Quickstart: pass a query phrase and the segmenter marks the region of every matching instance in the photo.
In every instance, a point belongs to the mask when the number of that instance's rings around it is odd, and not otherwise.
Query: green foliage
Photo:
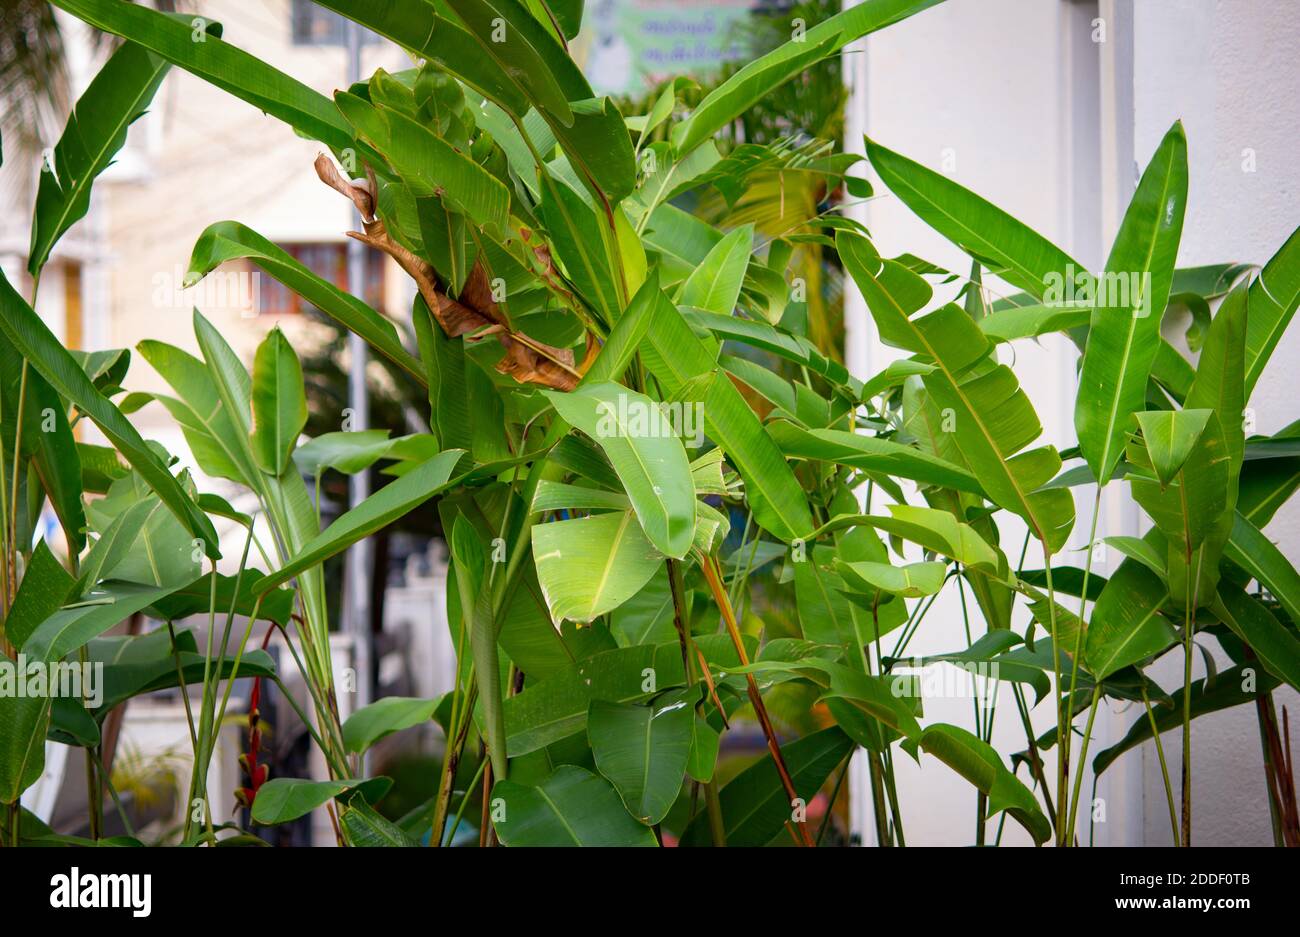
[[[1118,459],[1128,417],[1143,407],[1147,381],[1158,346],[1159,327],[1172,282],[1188,189],[1187,145],[1181,124],[1176,124],[1167,133],[1143,175],[1121,225],[1104,272],[1097,278],[1087,343],[1084,353],[1074,421],[1081,449],[1096,479],[1108,479]]]
[[[321,1],[413,54],[413,68],[375,74],[328,99],[222,39],[218,27],[111,0],[54,0],[57,7],[125,40],[75,109],[38,198],[30,262],[34,277],[172,63],[233,94],[331,150],[315,170],[362,213],[365,242],[391,256],[416,285],[411,320],[394,323],[235,220],[210,225],[192,250],[190,285],[230,260],[249,261],[372,346],[429,432],[320,432],[311,421],[298,352],[274,329],[247,367],[200,309],[193,320],[198,356],[153,340],[138,347],[171,392],[122,396],[128,353],[75,356],[60,346],[26,300],[0,279],[0,400],[4,653],[107,664],[104,703],[0,698],[0,802],[11,806],[40,773],[46,737],[96,750],[107,714],[134,696],[183,682],[197,691],[191,797],[200,799],[234,678],[278,679],[269,656],[243,641],[199,646],[174,620],[192,614],[272,623],[294,641],[329,779],[274,778],[255,791],[252,820],[282,824],[328,806],[347,845],[411,845],[425,829],[440,844],[469,816],[487,845],[816,844],[836,825],[849,756],[867,760],[880,843],[905,841],[894,763],[899,754],[946,765],[971,785],[980,844],[991,816],[1008,815],[1036,842],[1071,843],[1094,715],[1104,699],[1155,705],[1092,768],[1200,714],[1254,702],[1265,712],[1273,687],[1300,682],[1300,574],[1261,529],[1299,486],[1297,430],[1247,438],[1242,413],[1300,298],[1296,235],[1255,275],[1239,263],[1175,269],[1188,186],[1185,137],[1176,123],[1150,160],[1101,274],[1090,274],[1050,241],[947,177],[868,140],[867,156],[886,188],[973,261],[967,282],[911,254],[884,258],[867,232],[840,211],[840,193],[866,194],[849,157],[824,140],[760,133],[739,144],[725,132],[758,105],[860,37],[938,4],[938,0],[864,0],[757,56],[707,90],[673,79],[635,115],[596,95],[568,51],[583,5],[549,0]],[[453,690],[440,700],[386,698],[338,720],[323,563],[435,499],[452,562],[446,613],[458,659]],[[793,283],[805,249],[856,281],[883,340],[903,356],[874,375],[852,376],[823,341]],[[976,670],[976,731],[932,720],[904,672],[908,647],[936,599],[957,592],[970,646],[921,660]],[[1043,428],[1007,354],[1008,343],[1062,333],[1083,353],[1072,449],[1037,444]],[[443,730],[446,752],[434,800],[397,824],[374,809],[392,782],[360,777],[361,755],[389,734],[433,721]],[[1075,530],[1074,488],[1122,479],[1152,525],[1146,537],[1105,537],[1124,558],[1108,578],[1058,562]],[[248,567],[254,520],[173,470],[173,456],[141,438],[127,416],[154,400],[172,416],[202,473],[240,485],[271,532],[263,570]],[[1030,743],[1064,748],[1054,804],[1037,756],[998,753],[985,686],[1010,684]],[[392,479],[323,528],[311,491],[327,472],[373,471]],[[1159,336],[1169,308],[1191,311],[1195,366]],[[1144,670],[1181,642],[1186,666],[1182,689],[1166,694]],[[1193,653],[1212,639],[1235,663],[1228,673],[1192,681]],[[246,541],[238,573],[219,576],[216,518]],[[730,729],[756,723],[767,751],[738,766]],[[34,518],[47,498],[62,522],[66,546],[34,538]],[[83,416],[100,426],[113,449],[78,444],[71,428]],[[104,633],[136,612],[168,623],[130,637]],[[1056,731],[1035,738],[1029,712],[1051,697]],[[207,816],[186,821],[186,843],[222,839]],[[1005,302],[986,299],[993,277],[1023,292]],[[1236,678],[1255,660],[1266,673],[1249,691]],[[1017,563],[1000,539],[1027,530]],[[1085,297],[1070,305],[1057,292],[1067,282]],[[829,804],[821,827],[807,813],[812,803]],[[1044,568],[1025,568],[1031,538]]]

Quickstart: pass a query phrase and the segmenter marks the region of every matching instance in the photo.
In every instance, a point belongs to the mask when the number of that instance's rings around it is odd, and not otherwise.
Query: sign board
[[[722,65],[747,55],[742,26],[750,13],[753,0],[596,0],[587,3],[582,35],[574,51],[597,94],[639,95],[669,77],[682,75],[706,79]]]

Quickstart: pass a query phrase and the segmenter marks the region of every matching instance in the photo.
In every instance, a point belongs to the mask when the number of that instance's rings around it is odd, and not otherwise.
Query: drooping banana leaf
[[[463,450],[447,450],[428,460],[415,469],[380,489],[337,519],[298,550],[285,565],[258,583],[257,591],[264,592],[281,585],[397,519],[441,492],[447,485],[452,472],[463,454]]]
[[[1029,832],[1037,845],[1041,845],[1051,837],[1051,826],[1032,793],[1003,763],[996,751],[986,742],[964,729],[953,725],[942,724],[926,727],[919,740],[920,748],[938,758],[988,796],[987,816],[1006,811]]]
[[[30,659],[46,662],[60,660],[137,612],[142,611],[173,592],[178,586],[158,587],[125,583],[113,583],[93,592],[90,599],[61,609],[35,627],[19,649]]]
[[[927,550],[947,556],[973,569],[996,574],[1005,573],[1006,560],[999,551],[986,542],[970,525],[959,521],[948,511],[902,504],[889,504],[889,517],[870,515],[837,515],[816,531],[819,535],[858,526],[871,527],[891,535],[916,543]]]
[[[1225,557],[1242,568],[1276,599],[1293,622],[1300,621],[1300,574],[1274,543],[1257,527],[1238,512],[1235,516],[1229,540],[1224,552]]]
[[[199,651],[192,631],[177,632],[174,651],[168,629],[161,628],[143,635],[117,635],[92,639],[86,648],[88,662],[103,665],[102,698],[99,705],[88,712],[99,723],[118,705],[140,694],[178,686],[182,676],[187,686],[201,684],[206,669],[210,675],[215,671],[212,663]],[[274,662],[268,653],[259,649],[250,649],[240,658],[237,672],[240,677],[274,677],[276,673]],[[233,655],[224,659],[220,671],[221,679],[228,679],[236,670]]]
[[[1191,689],[1191,714],[1192,718],[1255,701],[1257,693],[1267,693],[1281,684],[1268,673],[1258,674],[1254,680],[1248,680],[1245,671],[1249,665],[1239,665],[1218,673],[1213,679],[1208,677],[1193,682]],[[1120,742],[1098,753],[1091,764],[1095,774],[1100,775],[1121,755],[1152,738],[1151,720],[1144,711],[1135,710],[1134,720]],[[1156,727],[1162,733],[1178,729],[1183,724],[1184,690],[1181,686],[1171,694],[1170,705],[1154,708]]]
[[[954,443],[992,501],[1022,517],[1049,554],[1065,544],[1074,521],[1073,497],[1065,491],[1042,488],[1059,472],[1061,458],[1052,445],[1022,452],[1042,431],[1035,412],[1011,369],[985,360],[991,346],[967,313],[952,303],[935,312],[913,318],[931,297],[931,288],[922,278],[896,261],[882,260],[867,240],[840,232],[836,242],[847,270],[862,290],[883,340],[915,353],[937,365],[922,377],[926,389],[949,422]]]
[[[1286,629],[1265,605],[1236,586],[1224,583],[1220,585],[1218,598],[1211,606],[1211,611],[1248,645],[1269,671],[1295,688],[1300,689],[1300,641],[1291,630]]]
[[[485,59],[468,33],[447,19],[433,16],[428,0],[395,0],[379,5],[362,0],[315,0],[318,4],[349,18],[417,55],[445,66],[448,61],[456,61],[456,72],[468,83],[512,113],[523,115],[530,108],[527,98],[491,61]]]
[[[117,49],[97,74],[75,105],[63,134],[52,152],[52,164],[46,165],[41,174],[34,213],[31,244],[28,254],[28,272],[37,277],[57,240],[88,211],[93,180],[108,167],[126,140],[128,127],[149,105],[168,70],[168,63],[142,46],[128,42]]]
[[[681,439],[677,435],[684,427],[672,424],[670,407],[662,407],[644,395],[613,383],[585,384],[571,393],[543,392],[566,422],[583,431],[603,449],[623,485],[646,537],[664,555],[681,559],[690,548],[696,520],[696,499],[689,464]],[[694,413],[679,407],[678,414]]]
[[[822,429],[803,430],[791,422],[782,420],[770,423],[767,428],[768,433],[787,456],[829,461],[870,472],[876,472],[928,484],[979,494],[984,493],[979,481],[965,469],[913,447],[888,440],[840,430]]]

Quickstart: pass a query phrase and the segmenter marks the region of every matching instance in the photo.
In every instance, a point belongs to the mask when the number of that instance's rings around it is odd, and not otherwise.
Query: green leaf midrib
[[[1118,374],[1114,386],[1111,409],[1107,423],[1103,455],[1099,464],[1101,471],[1097,473],[1098,478],[1106,478],[1099,484],[1104,487],[1109,479],[1112,446],[1118,441],[1115,433],[1120,399],[1131,360],[1138,319],[1130,311],[1127,334]],[[1160,231],[1159,214],[1165,210],[1173,173],[1173,150],[1169,149],[1162,179],[1161,196],[1156,205],[1157,215],[1154,232],[1147,245],[1143,270],[1149,273]],[[1156,315],[1154,308],[1150,314]]]
[[[640,812],[638,814],[638,819],[648,819],[650,815],[647,802],[650,789],[651,757],[652,751],[652,736],[654,716],[653,710],[646,709],[647,716],[645,720],[643,769],[641,783],[641,795],[639,799]]]
[[[543,785],[538,785],[535,789],[540,797],[552,811],[556,819],[573,841],[574,845],[580,847],[584,844],[557,805],[548,793]]]
[[[747,488],[754,487],[761,491],[770,508],[792,534],[797,538],[801,529],[807,529],[808,524],[795,523],[788,517],[778,498],[772,496],[767,474],[750,472],[755,478],[746,481]],[[722,394],[734,393],[734,400],[738,400],[740,406],[746,409],[753,417],[759,427],[758,431],[770,444],[771,438],[748,405],[722,369],[715,367],[710,370],[711,375],[710,382],[721,381]],[[735,447],[729,447],[720,441],[724,436],[732,442],[736,441],[735,437],[717,424],[709,414],[709,409],[705,408],[705,427],[712,427],[713,431],[710,435],[718,439],[720,448],[726,453],[735,451]],[[790,473],[788,477],[798,484],[783,453],[772,442],[772,447],[778,460],[785,466],[786,471]],[[706,386],[705,393],[710,392]],[[805,502],[805,512],[807,507]]]
[[[1147,623],[1160,615],[1160,610],[1166,600],[1170,598],[1170,594],[1166,588],[1163,596],[1153,604],[1149,611],[1133,626],[1118,644],[1114,646],[1113,652],[1105,660],[1105,667],[1098,666],[1099,662],[1089,661],[1090,667],[1096,674],[1106,672],[1116,659],[1120,656],[1120,652],[1128,647]],[[1099,683],[1105,678],[1098,678]]]
[[[657,489],[653,476],[638,447],[631,443],[632,436],[628,427],[620,418],[615,407],[611,415],[626,442],[626,448],[632,455],[636,465],[640,469],[642,480],[649,489],[652,496],[652,501],[659,509],[660,516],[655,519],[663,522],[665,543],[669,542],[669,528],[671,517],[671,513],[665,500]],[[635,511],[635,501],[633,505]],[[692,508],[694,503],[692,499]]]
[[[620,551],[629,525],[634,515],[631,511],[623,512],[622,519],[612,541],[612,547],[594,591],[592,603],[588,606],[588,610],[597,607],[608,583],[616,558]]]

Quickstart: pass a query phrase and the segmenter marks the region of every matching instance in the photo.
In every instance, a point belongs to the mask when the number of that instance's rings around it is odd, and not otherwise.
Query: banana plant
[[[198,309],[193,320],[200,357],[150,341],[138,348],[174,391],[156,398],[179,424],[201,469],[252,491],[272,540],[261,571],[242,571],[227,594],[221,577],[143,581],[111,604],[169,620],[185,609],[269,619],[297,638],[314,712],[301,714],[330,767],[329,779],[276,778],[258,786],[250,815],[256,824],[286,823],[325,806],[348,845],[443,845],[473,827],[480,845],[823,845],[851,757],[866,761],[879,844],[907,843],[896,759],[955,772],[974,787],[975,843],[1001,842],[1008,816],[1033,843],[1072,844],[1093,722],[1102,699],[1142,703],[1142,715],[1119,745],[1095,755],[1094,774],[1143,741],[1183,729],[1182,805],[1164,772],[1175,841],[1191,844],[1190,724],[1195,715],[1243,703],[1258,707],[1278,842],[1300,834],[1269,693],[1300,678],[1300,576],[1261,530],[1297,487],[1295,431],[1249,436],[1249,394],[1300,301],[1296,235],[1264,266],[1175,267],[1187,189],[1186,140],[1175,124],[1144,172],[1104,270],[1093,275],[1047,239],[949,179],[869,140],[866,155],[887,189],[971,257],[967,278],[908,254],[884,258],[865,229],[832,208],[764,211],[771,178],[788,172],[824,192],[841,188],[856,161],[822,140],[731,145],[722,131],[761,98],[860,37],[938,4],[938,0],[864,0],[743,66],[686,107],[675,81],[638,116],[595,94],[569,53],[582,5],[501,0],[320,1],[411,53],[412,68],[376,74],[327,98],[244,51],[215,23],[195,24],[119,0],[53,0],[58,7],[136,48],[142,87],[167,63],[191,72],[322,144],[311,173],[357,208],[362,225],[348,235],[389,255],[416,287],[410,317],[391,318],[320,278],[239,219],[213,221],[191,252],[189,283],[230,261],[250,263],[362,338],[430,402],[428,433],[329,433],[301,443],[306,416],[297,357],[284,336],[272,331],[247,369]],[[321,563],[433,498],[451,551],[447,614],[457,658],[455,687],[441,699],[381,699],[338,723]],[[100,426],[126,463],[83,524],[99,535],[80,566],[35,554],[19,566],[72,581],[133,522],[216,548],[207,514],[230,516],[140,439],[113,402],[122,368],[72,357],[4,283],[4,334],[21,374]],[[882,339],[904,355],[877,375],[854,376],[806,334],[790,270],[803,244],[835,259],[863,292]],[[928,720],[906,650],[941,594],[960,596],[969,646],[924,660],[974,671],[975,729]],[[1043,429],[1002,345],[1061,331],[1081,352],[1075,448],[1037,444]],[[359,777],[360,755],[392,732],[433,721],[447,741],[433,797],[401,819],[380,813],[390,779]],[[21,640],[47,656],[89,652],[102,620],[77,597],[16,616]],[[202,663],[203,700],[194,735],[197,780],[230,692],[217,701],[222,678],[256,674],[256,652],[192,651],[169,633],[171,653]],[[1119,479],[1152,521],[1146,536],[1104,538],[1124,559],[1107,579],[1090,567],[1102,486]],[[321,530],[310,482],[327,469],[360,472],[382,458],[393,480]],[[1006,756],[993,748],[992,684],[1008,683],[1027,746]],[[1084,568],[1061,563],[1076,529],[1074,488],[1096,486]],[[729,731],[754,724],[767,750],[737,774],[721,761]],[[24,454],[72,538],[82,527],[34,448]],[[1190,310],[1195,364],[1160,336],[1162,322]],[[1147,673],[1152,661],[1182,650],[1184,685],[1168,693]],[[1213,639],[1235,665],[1193,682],[1192,660]],[[1032,711],[1050,696],[1056,729],[1036,734]],[[226,833],[209,822],[186,831],[187,842],[216,842]],[[126,502],[140,493],[159,509],[141,519]],[[821,792],[830,806],[819,822],[809,810]],[[12,838],[22,839],[22,812],[11,806]],[[1024,530],[1023,543],[1003,544],[1002,530]]]
[[[4,804],[4,842],[66,842],[20,805],[21,794],[41,776],[48,741],[83,749],[87,768],[87,818],[92,840],[101,836],[105,795],[122,810],[111,780],[114,735],[105,725],[136,696],[161,689],[203,684],[202,721],[210,731],[217,687],[237,673],[276,679],[270,656],[254,650],[237,663],[213,652],[214,616],[225,613],[227,633],[235,615],[288,624],[292,594],[285,588],[267,592],[259,602],[252,589],[262,574],[241,564],[236,576],[218,574],[219,543],[212,516],[247,521],[219,497],[198,492],[194,481],[159,444],[146,442],[130,423],[122,386],[131,362],[127,350],[81,352],[64,349],[33,309],[44,265],[60,238],[87,211],[94,182],[124,143],[128,126],[144,112],[170,66],[167,61],[130,42],[117,48],[81,97],[40,175],[29,256],[30,295],[25,300],[7,279],[0,279],[0,348],[5,375],[0,392],[0,560],[0,650],[7,686],[0,698],[0,802]],[[193,631],[175,629],[175,621],[207,614],[209,645],[200,651]],[[211,807],[196,773],[190,796],[212,837]],[[80,442],[75,432],[82,419],[93,423],[112,446]],[[197,762],[210,753],[211,734],[190,723]],[[142,634],[136,624],[146,616],[162,625]],[[123,621],[131,623],[126,634],[104,636]],[[70,669],[83,679],[54,682]],[[48,530],[44,517],[56,518],[58,531]]]
[[[1295,635],[1294,568],[1259,530],[1298,484],[1288,471],[1293,427],[1270,437],[1254,436],[1249,392],[1300,302],[1300,239],[1294,233],[1257,275],[1239,263],[1180,269],[1175,266],[1187,190],[1187,141],[1177,122],[1156,149],[1122,222],[1104,272],[1093,275],[1036,232],[950,180],[868,140],[868,156],[890,189],[923,219],[971,256],[973,263],[1024,291],[1000,298],[986,316],[966,318],[956,303],[916,319],[930,292],[866,248],[840,254],[861,285],[885,340],[917,354],[868,384],[883,389],[920,381],[926,394],[899,394],[899,405],[918,439],[940,453],[946,444],[961,455],[997,505],[1023,517],[1030,535],[1043,542],[1044,570],[1017,574],[1036,621],[1048,628],[1058,704],[1055,736],[1034,739],[1027,720],[1028,750],[1019,757],[1033,769],[1042,750],[1059,744],[1056,842],[1071,844],[1094,716],[1103,697],[1143,702],[1146,711],[1119,745],[1097,756],[1092,768],[1098,774],[1138,741],[1154,738],[1161,758],[1175,844],[1191,845],[1191,730],[1194,700],[1214,684],[1214,662],[1196,636],[1211,637],[1234,663],[1258,661],[1265,671],[1245,670],[1240,701],[1258,703],[1277,842],[1295,842],[1293,781],[1274,775],[1271,689],[1283,681],[1295,687],[1300,651]],[[1082,352],[1075,417],[1080,446],[1065,453],[1084,463],[1058,473],[1060,459],[1049,453],[1023,502],[1002,480],[1036,463],[1008,447],[980,465],[979,444],[1002,433],[1030,441],[1038,429],[991,357],[971,353],[969,386],[992,389],[960,411],[939,340],[966,351],[981,333],[993,344],[1056,332],[1068,335]],[[1125,558],[1104,583],[1091,570],[1102,487],[1121,477],[1152,525],[1145,537],[1115,536],[1103,539]],[[1056,569],[1069,577],[1054,589],[1050,530],[1068,530],[1074,502],[1061,494],[1083,484],[1096,486],[1085,568]],[[1183,762],[1180,804],[1176,805],[1157,726],[1174,724],[1151,701],[1181,712]],[[1177,698],[1168,697],[1143,671],[1150,663],[1176,648],[1183,649],[1184,681]],[[1160,324],[1184,308],[1198,311],[1187,343],[1201,353],[1194,365],[1161,336]],[[1072,791],[1068,786],[1069,747],[1081,713],[1086,717]],[[934,433],[937,405],[957,414],[950,438]],[[1191,669],[1199,647],[1210,674],[1194,683]],[[1057,605],[1061,592],[1079,599],[1076,608]],[[1039,517],[1030,508],[1034,502],[1047,506]]]

